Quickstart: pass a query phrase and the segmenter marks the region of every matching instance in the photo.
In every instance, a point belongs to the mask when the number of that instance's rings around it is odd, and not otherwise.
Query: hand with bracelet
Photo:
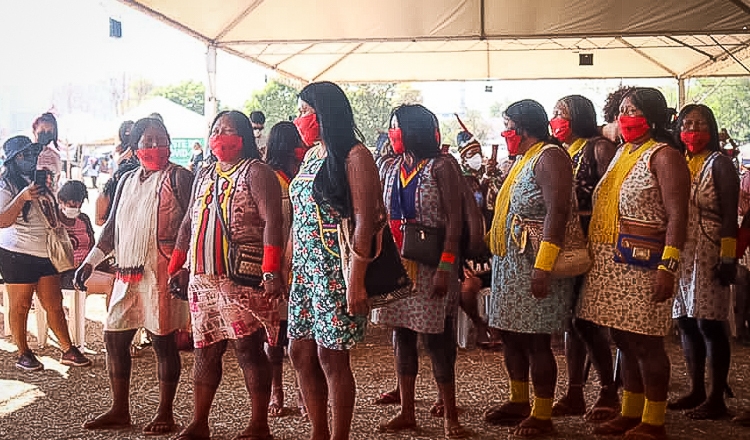
[[[284,293],[284,284],[280,273],[283,250],[280,246],[265,245],[264,249],[262,266],[263,274],[263,280],[262,285],[265,291],[265,296],[272,300],[280,299]]]
[[[680,253],[679,249],[672,246],[665,246],[662,257],[662,259],[654,276],[653,292],[650,300],[655,303],[662,303],[673,298],[675,291],[675,284],[677,279],[678,273]]]
[[[454,269],[456,261],[456,257],[453,253],[444,252],[441,256],[440,262],[433,278],[433,290],[431,294],[431,298],[441,298],[446,296],[448,292],[448,288],[451,282],[451,278],[455,276]]]
[[[539,299],[545,299],[549,294],[549,288],[551,280],[551,273],[560,251],[560,247],[548,241],[542,241],[537,254],[531,279],[531,292],[533,297]]]

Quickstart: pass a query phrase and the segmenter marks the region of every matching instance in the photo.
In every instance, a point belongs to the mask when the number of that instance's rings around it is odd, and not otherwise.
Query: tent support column
[[[677,109],[678,111],[683,108],[686,104],[686,96],[685,79],[681,77],[677,79],[678,93]]]
[[[206,132],[210,131],[210,125],[214,118],[218,112],[218,101],[216,95],[216,63],[217,53],[215,44],[209,44],[207,47],[206,59],[207,77],[207,83],[205,84],[204,111],[204,115],[206,119]]]

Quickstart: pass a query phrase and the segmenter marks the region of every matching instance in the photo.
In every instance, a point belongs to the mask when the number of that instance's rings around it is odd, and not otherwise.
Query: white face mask
[[[66,207],[62,207],[62,209],[61,210],[64,216],[70,219],[74,219],[78,217],[81,213],[81,208]]]
[[[262,130],[258,129],[254,129],[253,132],[254,130],[254,136],[257,138],[259,138],[261,135]]]
[[[482,167],[483,160],[482,156],[479,154],[475,154],[475,155],[465,160],[467,166],[472,169],[474,170],[478,170]]]

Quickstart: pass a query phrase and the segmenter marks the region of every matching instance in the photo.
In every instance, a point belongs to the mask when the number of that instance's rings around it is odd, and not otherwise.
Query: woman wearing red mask
[[[369,262],[364,258],[353,258],[348,281],[343,278],[337,227],[343,218],[351,218],[354,224],[351,247],[355,255],[372,255],[373,238],[385,217],[377,168],[372,154],[361,142],[349,101],[341,88],[329,81],[308,84],[299,94],[299,115],[295,123],[305,144],[314,145],[307,154],[289,188],[293,212],[291,238],[288,242],[286,255],[290,255],[293,277],[289,300],[289,337],[291,341],[290,353],[312,426],[311,439],[349,439],[355,401],[355,384],[350,364],[349,350],[357,343],[363,341],[369,308],[364,278]],[[328,422],[329,401],[332,412],[332,427]]]
[[[549,121],[543,107],[534,100],[523,100],[510,105],[504,113],[506,129],[503,133],[510,154],[519,156],[497,197],[494,216],[488,239],[493,258],[493,274],[489,326],[500,330],[511,392],[509,401],[486,412],[485,419],[489,423],[503,425],[518,425],[513,434],[522,437],[534,437],[552,432],[554,428],[551,419],[557,372],[557,365],[551,349],[551,333],[563,330],[570,313],[573,285],[573,278],[552,279],[551,273],[565,236],[566,224],[572,215],[573,175],[570,156],[549,133]],[[534,257],[525,244],[517,222],[522,219],[535,220],[544,222],[543,238]],[[529,402],[529,374],[530,370],[535,394],[533,408]]]
[[[571,95],[561,99],[556,103],[550,125],[553,135],[562,142],[573,160],[574,181],[578,213],[584,233],[587,233],[592,209],[592,192],[606,170],[617,149],[613,143],[598,133],[595,110],[591,101],[581,95]],[[619,398],[613,382],[613,369],[609,338],[601,327],[584,320],[573,320],[566,332],[565,344],[566,362],[568,374],[568,389],[566,395],[553,406],[553,416],[576,415],[586,414],[586,404],[583,391],[584,383],[584,367],[587,351],[597,371],[602,386],[599,398],[585,418],[592,422],[601,422],[615,417],[619,408]],[[582,285],[584,276],[578,276],[574,288],[573,310],[575,308]]]
[[[282,229],[284,236],[282,242],[286,243],[291,227],[292,211],[289,193],[289,184],[296,174],[308,148],[303,143],[297,128],[291,121],[281,121],[272,127],[269,134],[266,149],[266,162],[275,172],[281,186],[283,224]],[[279,303],[280,327],[278,338],[275,345],[270,344],[266,345],[266,352],[273,368],[272,381],[272,393],[268,411],[269,416],[274,417],[285,415],[284,408],[283,367],[284,350],[288,345],[287,327],[288,329],[288,302],[282,299]],[[299,393],[298,395],[298,406],[303,414],[307,414]]]
[[[622,355],[623,398],[621,415],[597,427],[593,433],[604,435],[623,435],[627,438],[666,438],[664,423],[670,368],[663,341],[671,327],[671,307],[680,265],[680,252],[685,243],[690,185],[690,174],[684,159],[667,129],[673,115],[660,91],[652,88],[637,88],[624,96],[620,106],[619,125],[625,144],[619,149],[593,195],[593,211],[589,229],[589,245],[595,263],[585,279],[576,317],[611,329],[611,335]]]
[[[691,195],[688,216],[687,240],[681,258],[678,293],[674,301],[673,314],[681,333],[683,349],[691,382],[691,393],[667,405],[671,409],[694,409],[686,415],[693,419],[717,419],[727,415],[724,398],[730,361],[730,343],[725,329],[731,303],[729,286],[734,282],[736,271],[736,247],[737,225],[736,216],[739,193],[739,180],[731,159],[720,152],[718,128],[712,111],[704,105],[691,104],[685,107],[678,116],[676,127],[679,131],[676,141],[684,149],[691,176]],[[705,383],[705,365],[707,357],[711,368],[711,389],[707,397]]]
[[[459,424],[455,395],[455,374],[456,346],[452,322],[458,307],[459,277],[459,245],[463,222],[460,187],[454,182],[461,182],[462,177],[456,163],[441,154],[438,121],[434,114],[421,105],[402,105],[392,113],[389,136],[395,152],[400,155],[385,171],[384,202],[389,212],[391,227],[397,246],[402,247],[404,236],[402,224],[412,222],[443,230],[442,254],[437,267],[404,258],[404,264],[411,279],[415,281],[416,295],[376,310],[374,321],[392,327],[401,406],[400,414],[379,427],[384,433],[416,428],[415,405],[415,382],[418,371],[418,336],[421,334],[433,367],[433,376],[438,387],[442,406],[446,438],[465,438],[469,433]]]
[[[222,378],[222,358],[231,340],[252,404],[252,416],[247,427],[237,438],[272,439],[267,417],[271,391],[271,366],[263,348],[265,342],[276,344],[279,327],[278,301],[283,291],[284,284],[280,273],[283,243],[281,192],[278,180],[272,169],[261,162],[250,121],[242,112],[225,111],[218,114],[212,125],[209,146],[216,160],[214,165],[202,168],[196,178],[192,194],[169,267],[170,276],[176,274],[184,264],[189,250],[191,275],[187,293],[191,312],[195,350],[194,385],[194,414],[191,422],[177,438],[182,440],[208,439],[210,435],[208,420],[212,402]],[[262,267],[262,285],[256,287],[237,284],[229,275],[228,255],[229,242],[263,248]]]
[[[144,434],[153,435],[171,432],[176,428],[172,406],[180,375],[181,365],[176,343],[176,332],[187,328],[189,320],[188,308],[185,302],[172,298],[167,287],[169,258],[189,199],[193,176],[189,171],[169,161],[171,140],[165,127],[158,119],[145,118],[138,121],[133,127],[131,135],[132,145],[142,165],[122,176],[113,200],[112,211],[98,241],[75,274],[75,286],[82,290],[93,269],[113,252],[118,264],[117,278],[111,295],[104,335],[110,384],[113,401],[108,411],[84,423],[85,429],[118,429],[130,426],[129,391],[131,368],[130,345],[137,330],[143,328],[151,333],[153,345],[157,357],[160,400],[155,417],[143,429]]]

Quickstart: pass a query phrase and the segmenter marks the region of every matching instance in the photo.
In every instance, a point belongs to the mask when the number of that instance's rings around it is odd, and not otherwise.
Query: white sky
[[[205,81],[205,46],[196,40],[114,0],[0,0],[0,109],[0,137],[30,125],[33,118],[54,105],[53,91],[68,84],[102,87],[110,78],[143,77],[158,85],[172,84],[191,79]],[[574,93],[586,95],[600,109],[608,92],[619,86],[620,80],[603,81],[494,81],[491,94],[484,91],[488,82],[438,82],[413,84],[423,91],[425,105],[437,114],[461,113],[462,105],[486,112],[493,102],[509,103],[524,98],[537,99],[550,111],[559,97]],[[217,63],[217,96],[225,106],[241,108],[253,91],[263,87],[267,71],[246,61],[219,51]],[[109,16],[121,20],[123,37],[117,40],[109,37]],[[653,85],[674,85],[675,81],[623,81],[628,84]]]

